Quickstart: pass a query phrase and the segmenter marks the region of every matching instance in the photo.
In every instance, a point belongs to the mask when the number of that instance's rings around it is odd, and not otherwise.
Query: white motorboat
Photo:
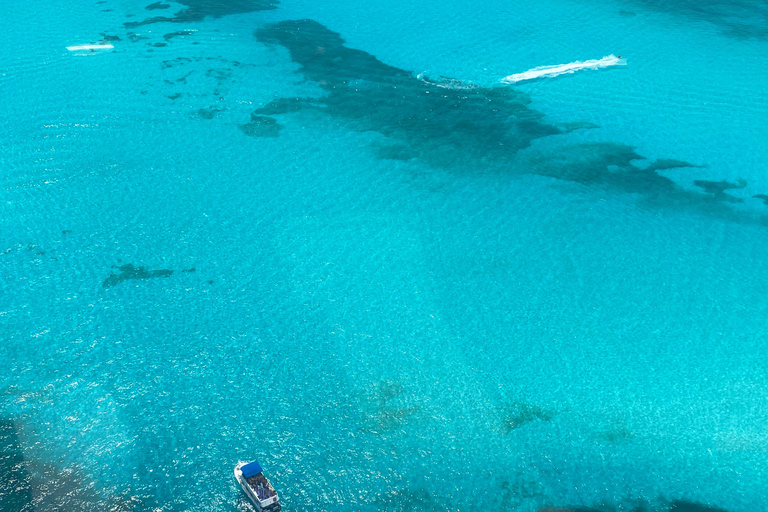
[[[240,484],[243,490],[259,512],[281,512],[281,505],[277,493],[270,483],[263,474],[262,468],[258,461],[251,462],[238,462],[234,470],[235,477]]]

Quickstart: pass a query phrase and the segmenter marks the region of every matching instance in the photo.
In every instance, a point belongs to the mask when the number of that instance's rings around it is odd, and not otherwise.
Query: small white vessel
[[[263,470],[257,460],[252,462],[238,462],[234,470],[234,475],[244,491],[259,512],[281,512],[281,505],[277,493],[270,483],[263,474]]]
[[[110,44],[88,44],[84,45],[69,46],[65,48],[68,50],[71,51],[81,51],[88,50],[92,51],[106,49],[111,49],[115,47]]]

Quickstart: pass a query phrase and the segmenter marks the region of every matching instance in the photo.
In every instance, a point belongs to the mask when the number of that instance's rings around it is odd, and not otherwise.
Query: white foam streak
[[[68,46],[66,49],[70,51],[96,50],[109,49],[115,48],[110,44],[88,44],[86,45]]]
[[[571,63],[548,66],[540,66],[521,73],[510,75],[502,79],[501,82],[506,83],[512,83],[546,77],[552,77],[573,72],[584,69],[598,69],[618,65],[626,65],[626,60],[612,54],[597,60],[577,61]]]

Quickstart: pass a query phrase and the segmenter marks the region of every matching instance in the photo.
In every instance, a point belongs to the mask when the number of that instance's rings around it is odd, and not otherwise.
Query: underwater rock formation
[[[120,272],[119,274],[111,273],[109,277],[107,277],[101,285],[105,288],[112,287],[126,280],[133,279],[146,279],[164,277],[169,277],[173,274],[173,270],[164,269],[148,271],[146,267],[136,267],[131,264],[127,264],[117,267]]]
[[[13,421],[0,418],[0,510],[22,510],[32,504],[31,478],[24,462],[24,458],[17,431]]]
[[[178,31],[165,34],[163,37],[166,41],[168,41],[176,37],[188,36],[194,34],[194,31],[185,30],[183,31]]]
[[[48,461],[29,459],[24,433],[23,422],[10,418],[0,417],[0,511],[27,512],[42,511],[61,512],[65,511],[92,512],[99,512],[107,510],[117,512],[128,512],[135,509],[134,503],[119,496],[113,496],[98,489],[96,482],[88,479],[73,467],[56,467]]]
[[[184,23],[201,21],[207,17],[219,18],[228,15],[241,14],[264,10],[275,9],[280,0],[175,0],[181,4],[187,6],[172,17],[158,16],[146,19],[140,22],[127,22],[123,24],[127,28],[134,28],[144,25],[162,22]],[[146,10],[164,9],[167,4],[157,2],[147,6]]]
[[[373,406],[371,411],[367,413],[368,419],[373,421],[372,428],[378,431],[385,430],[392,430],[398,428],[421,409],[418,405],[407,405],[401,404],[405,390],[399,383],[388,380],[384,380],[374,385],[368,398],[369,404]]]
[[[675,159],[663,158],[650,162],[629,145],[611,142],[568,144],[552,138],[590,125],[566,124],[559,127],[546,123],[543,114],[531,108],[528,96],[513,87],[483,87],[448,79],[430,80],[384,63],[369,53],[347,47],[341,36],[313,20],[283,20],[255,31],[256,39],[264,44],[281,46],[286,49],[306,80],[314,82],[324,94],[320,97],[278,98],[253,111],[254,118],[308,112],[338,120],[347,128],[361,132],[376,132],[384,137],[372,144],[374,153],[381,158],[404,161],[415,159],[429,166],[465,173],[473,170],[538,175],[620,193],[636,195],[642,207],[680,209],[741,222],[764,222],[753,214],[734,210],[731,204],[742,200],[724,192],[728,188],[742,187],[740,183],[696,181],[703,192],[686,189],[659,172],[682,168],[699,168],[703,166]],[[268,121],[259,118],[258,125],[243,125],[244,132],[275,134],[267,129]],[[547,139],[534,146],[533,141]]]
[[[592,126],[579,124],[565,125],[562,129],[544,122],[542,113],[530,108],[528,96],[510,87],[457,86],[452,80],[432,81],[414,76],[410,72],[385,64],[372,55],[346,46],[341,36],[313,20],[292,20],[269,25],[254,32],[260,42],[286,48],[306,79],[316,83],[326,94],[319,98],[279,98],[252,112],[257,116],[272,116],[310,110],[343,120],[353,130],[378,132],[392,141],[378,150],[378,156],[400,160],[417,158],[432,166],[456,169],[479,163],[507,164],[506,169],[514,173],[532,173],[585,184],[604,184],[626,192],[646,194],[656,197],[667,195],[679,202],[708,199],[706,195],[687,192],[656,171],[699,166],[675,159],[660,159],[642,168],[633,162],[646,160],[631,147],[623,144],[601,143],[561,146],[549,151],[527,151],[520,155],[534,140]]]
[[[156,2],[154,3],[149,5],[144,8],[147,10],[151,10],[166,9],[170,8],[170,4],[164,4],[160,2]]]
[[[221,110],[217,108],[212,107],[210,108],[203,108],[199,109],[197,113],[201,118],[210,120],[214,118]]]
[[[253,137],[278,137],[282,127],[275,119],[268,117],[251,114],[251,122],[239,126],[240,128],[246,135]]]
[[[599,436],[606,441],[614,443],[634,438],[636,436],[634,432],[623,426],[617,426],[603,433]]]
[[[502,428],[503,433],[507,434],[516,429],[528,423],[536,421],[551,421],[554,415],[553,412],[542,408],[536,405],[523,402],[519,402],[511,405],[506,412],[504,418]]]
[[[651,163],[645,170],[647,172],[680,168],[684,168],[688,167],[695,168],[699,168],[703,166],[696,165],[683,161],[675,159],[660,159]]]
[[[743,200],[725,193],[726,190],[733,189],[738,189],[745,188],[747,184],[745,180],[741,179],[734,183],[723,180],[719,181],[697,180],[694,181],[694,185],[702,189],[707,193],[712,194],[713,197],[719,200],[729,202],[743,202]]]
[[[682,500],[674,500],[667,506],[652,507],[652,510],[661,512],[662,510],[670,512],[728,512],[727,510],[716,507],[709,506]],[[537,512],[600,512],[605,508],[598,509],[586,507],[560,508],[562,507],[547,507],[539,509]],[[645,506],[642,505],[634,509],[634,512],[647,512],[650,510]],[[609,510],[616,510],[612,506]]]
[[[670,507],[669,512],[727,512],[725,509],[699,504],[682,500],[676,500],[678,501],[673,501]]]
[[[768,17],[768,2],[749,0],[709,0],[703,1],[673,0],[634,0],[644,5],[667,14],[672,13],[678,13],[690,18],[694,21],[710,23],[720,28],[724,35],[740,39],[753,38],[764,39],[768,38],[768,26],[765,21]]]
[[[406,488],[400,489],[395,489],[380,497],[376,500],[381,510],[396,510],[402,512],[431,511],[440,512],[449,510],[433,497],[428,490],[423,487],[419,487],[415,489]]]
[[[342,120],[355,131],[374,131],[402,143],[411,155],[435,166],[456,168],[464,163],[489,159],[510,161],[519,150],[526,148],[537,138],[562,133],[560,129],[543,121],[543,114],[530,108],[528,96],[512,88],[456,87],[417,78],[410,72],[385,64],[369,53],[347,47],[340,35],[312,20],[281,21],[256,31],[257,39],[266,44],[283,46],[289,51],[293,61],[301,65],[301,72],[307,79],[317,83],[326,94],[320,98],[278,99],[253,113],[257,115],[273,115],[307,109],[313,109]]]

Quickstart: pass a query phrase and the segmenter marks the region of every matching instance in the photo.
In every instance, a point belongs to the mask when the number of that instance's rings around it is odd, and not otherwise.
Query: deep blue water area
[[[301,0],[67,1],[4,5],[0,35],[0,87],[5,115],[0,138],[0,511],[251,511],[231,472],[237,461],[259,459],[288,511],[453,511],[750,512],[768,509],[768,421],[768,205],[768,13],[765,1],[546,0],[539,2],[312,2]],[[539,66],[602,58],[614,53],[628,64],[507,85],[499,79]],[[103,42],[114,48],[69,52],[66,47]]]

